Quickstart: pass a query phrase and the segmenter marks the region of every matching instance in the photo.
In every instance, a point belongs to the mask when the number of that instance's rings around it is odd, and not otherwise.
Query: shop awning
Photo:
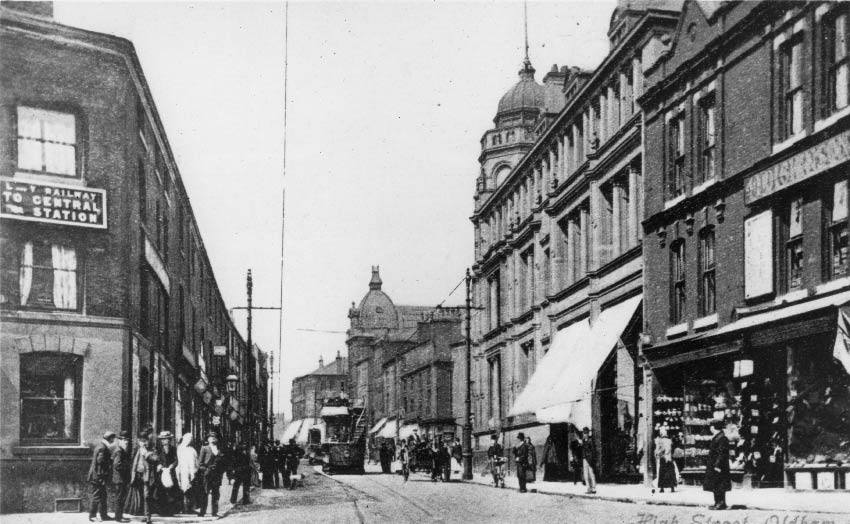
[[[297,436],[302,425],[304,421],[303,419],[298,419],[290,422],[286,427],[284,431],[282,437],[282,441],[287,444],[289,440]]]
[[[397,420],[388,420],[380,431],[377,436],[383,438],[395,438],[397,430],[398,424]]]
[[[379,420],[368,432],[370,435],[375,433],[379,431],[386,423],[388,419],[385,417]]]
[[[850,302],[850,291],[815,299],[789,305],[761,313],[753,314],[739,319],[719,329],[715,334],[719,335],[749,328],[781,320],[826,308],[840,306]]]
[[[325,406],[321,408],[320,417],[345,416],[349,416],[349,408],[346,406]]]
[[[399,431],[399,438],[404,440],[413,435],[414,430],[418,432],[419,428],[418,424],[408,424],[402,426]]]
[[[510,415],[533,412],[540,423],[558,423],[569,422],[579,428],[592,425],[591,411],[592,387],[600,368],[612,351],[640,305],[642,297],[637,296],[604,310],[592,327],[585,321],[575,324],[556,334],[551,348],[540,364],[538,370],[511,410]],[[540,373],[541,385],[532,384]],[[526,398],[526,393],[533,385],[534,387]],[[547,362],[551,353],[553,358]]]
[[[298,444],[308,444],[310,432],[313,429],[319,429],[321,435],[324,435],[325,425],[321,419],[311,418],[306,418],[303,422],[295,439]]]

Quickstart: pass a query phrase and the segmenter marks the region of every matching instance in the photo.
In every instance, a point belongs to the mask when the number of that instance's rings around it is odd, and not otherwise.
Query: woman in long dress
[[[675,487],[677,483],[675,468],[672,453],[672,441],[669,437],[665,428],[659,429],[659,435],[655,440],[655,455],[658,475],[657,480],[658,490],[663,493],[665,488],[670,488],[671,491],[675,491]]]
[[[176,472],[177,482],[182,494],[182,513],[187,514],[194,513],[195,507],[195,488],[196,476],[198,468],[198,456],[197,452],[192,445],[192,433],[186,433],[183,436],[177,449],[177,465]]]
[[[182,508],[183,494],[177,480],[175,471],[177,464],[177,452],[172,443],[172,434],[168,431],[164,431],[159,434],[159,447],[158,451],[160,462],[156,469],[156,475],[154,483],[154,498],[156,502],[156,512],[161,516],[171,516],[175,514]]]
[[[149,475],[147,458],[150,453],[148,446],[148,434],[143,432],[139,434],[137,447],[133,456],[131,474],[131,484],[124,510],[124,514],[128,515],[140,516],[145,514],[145,487],[149,479]]]

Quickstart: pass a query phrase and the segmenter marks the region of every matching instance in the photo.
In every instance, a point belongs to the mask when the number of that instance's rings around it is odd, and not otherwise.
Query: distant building
[[[460,329],[463,312],[459,309],[395,305],[383,290],[378,267],[373,267],[369,290],[358,305],[349,311],[351,326],[348,333],[350,396],[355,405],[364,405],[374,437],[393,438],[398,434],[403,437],[415,428],[421,436],[435,436],[455,432],[452,411],[452,370],[450,345],[462,335]]]
[[[89,499],[86,477],[91,451],[106,430],[138,432],[144,428],[191,434],[197,439],[214,429],[229,441],[257,442],[266,425],[264,355],[241,337],[223,301],[183,181],[133,45],[123,38],[62,25],[52,19],[52,2],[2,2],[0,6],[0,45],[3,65],[0,80],[0,181],[4,192],[0,204],[0,277],[0,398],[0,512],[53,511],[55,499]],[[235,390],[227,390],[226,376],[236,375]]]
[[[342,397],[347,395],[348,387],[348,359],[337,354],[335,360],[326,365],[320,357],[319,362],[319,367],[312,372],[294,379],[292,383],[291,395],[292,413],[292,420],[318,417],[325,399]]]

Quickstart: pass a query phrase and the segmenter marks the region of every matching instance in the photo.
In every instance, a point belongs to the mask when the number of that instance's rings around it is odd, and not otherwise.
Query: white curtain
[[[21,255],[19,280],[20,294],[20,305],[25,306],[27,305],[32,285],[33,263],[33,245],[30,241],[24,244]]]
[[[64,383],[64,428],[65,438],[72,438],[74,434],[73,429],[75,402],[75,385],[73,376],[66,376]]]
[[[54,306],[60,309],[77,309],[77,289],[76,274],[77,266],[76,253],[74,249],[58,245],[52,245],[52,260],[54,272],[53,292],[54,298]]]

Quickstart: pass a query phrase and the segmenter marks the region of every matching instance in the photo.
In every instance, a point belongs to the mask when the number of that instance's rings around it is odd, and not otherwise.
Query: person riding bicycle
[[[503,465],[505,461],[503,454],[503,448],[498,442],[498,436],[494,433],[491,437],[492,444],[488,449],[487,455],[490,463],[491,473],[493,477],[495,487],[504,486],[504,480]]]

